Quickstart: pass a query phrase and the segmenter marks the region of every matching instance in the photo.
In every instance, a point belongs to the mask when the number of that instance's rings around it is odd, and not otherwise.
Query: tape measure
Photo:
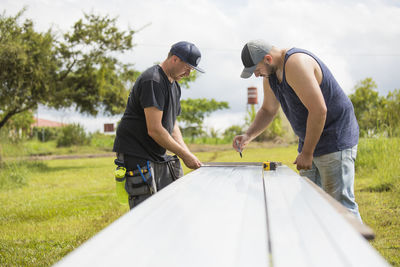
[[[277,167],[282,165],[282,163],[280,162],[267,161],[263,162],[263,169],[267,171],[272,170],[276,170]]]

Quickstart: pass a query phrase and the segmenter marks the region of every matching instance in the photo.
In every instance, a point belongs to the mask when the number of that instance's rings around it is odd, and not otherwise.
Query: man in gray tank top
[[[307,177],[341,203],[361,221],[357,203],[354,196],[354,179],[355,171],[354,166],[357,150],[359,130],[352,103],[346,95],[325,64],[317,57],[308,51],[298,48],[282,49],[272,46],[261,40],[247,42],[242,51],[242,62],[245,67],[241,75],[242,78],[249,78],[253,73],[257,77],[263,77],[264,93],[263,104],[249,128],[243,135],[236,136],[233,141],[233,147],[240,152],[247,144],[264,131],[277,113],[280,106],[287,117],[295,133],[299,138],[298,155],[294,162],[301,175]]]

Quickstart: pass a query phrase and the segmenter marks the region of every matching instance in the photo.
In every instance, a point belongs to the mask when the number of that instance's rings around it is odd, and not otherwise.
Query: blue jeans
[[[336,152],[327,154],[313,158],[312,168],[309,170],[300,170],[300,175],[305,176],[319,186],[326,192],[338,201],[357,217],[362,223],[362,220],[358,210],[358,206],[355,200],[354,191],[355,161],[357,153],[357,145],[351,148]]]

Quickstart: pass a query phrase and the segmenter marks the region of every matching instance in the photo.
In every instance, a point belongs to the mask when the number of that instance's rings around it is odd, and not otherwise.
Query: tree
[[[223,131],[225,132],[223,134],[225,140],[230,140],[231,142],[235,136],[240,135],[243,133],[243,127],[239,125],[233,125]]]
[[[209,136],[213,139],[215,140],[215,144],[218,144],[219,136],[219,130],[214,128],[215,127],[211,127],[209,130]]]
[[[34,122],[34,120],[33,113],[29,110],[25,111],[17,114],[11,118],[5,126],[6,130],[5,132],[6,132],[5,136],[9,138],[14,142],[19,141],[23,138],[28,137],[31,132],[31,126]]]
[[[381,120],[385,122],[386,129],[388,136],[392,137],[393,136],[400,136],[400,90],[398,89],[397,89],[392,92],[389,92],[384,102],[383,111],[380,113],[381,115],[380,121]]]
[[[253,105],[249,106],[251,107],[247,112],[245,116],[245,126],[249,127],[251,124],[255,119],[257,113],[255,109],[255,106]]]
[[[269,125],[262,133],[255,138],[255,141],[259,141],[261,142],[275,139],[277,137],[281,137],[284,135],[284,131],[282,127],[282,120],[279,113],[278,112]],[[255,119],[257,113],[254,105],[251,105],[251,109],[247,111],[247,113],[245,117],[245,127],[249,127],[251,124]]]
[[[384,104],[384,99],[379,96],[376,90],[377,86],[375,82],[371,78],[367,78],[357,83],[355,87],[355,92],[349,96],[349,97],[353,104],[356,117],[359,125],[360,131],[360,135],[363,136],[367,135],[371,131],[375,133],[383,126],[379,118],[382,116],[382,108]]]
[[[183,134],[186,136],[191,136],[193,140],[193,138],[200,135],[204,132],[203,128],[203,124],[204,118],[210,114],[215,111],[229,108],[228,103],[223,101],[219,102],[214,99],[209,100],[204,98],[194,99],[189,98],[185,100],[181,100],[181,114],[178,118],[178,121],[185,123],[186,128],[183,128]]]
[[[282,137],[284,135],[284,131],[282,127],[282,120],[280,116],[280,113],[278,113],[274,118],[270,124],[255,140],[258,141],[274,140],[275,139],[278,137]]]
[[[33,29],[33,24],[30,20],[26,20],[22,25],[18,25],[17,21],[22,14],[22,11],[14,17],[5,17],[3,14],[0,18],[0,84],[1,88],[0,93],[0,129],[13,116],[36,107],[37,103],[45,103],[50,91],[53,86],[52,82],[55,77],[57,67],[56,54],[53,48],[53,36],[51,32],[41,33],[36,33]]]
[[[123,64],[115,57],[115,53],[122,53],[133,48],[132,40],[133,30],[121,31],[116,27],[116,18],[102,17],[91,14],[84,14],[84,18],[74,24],[72,32],[68,32],[62,36],[61,41],[51,29],[43,33],[35,32],[32,20],[26,19],[22,24],[20,20],[25,8],[15,16],[7,17],[4,12],[0,17],[0,130],[12,116],[25,111],[36,109],[39,104],[57,108],[74,106],[80,112],[92,115],[96,115],[101,111],[106,114],[122,114],[129,91],[126,85],[138,77],[138,72],[134,70],[130,64]]]
[[[360,135],[363,136],[380,133],[389,136],[400,136],[400,90],[398,89],[388,93],[387,97],[380,97],[376,91],[377,87],[376,83],[371,78],[367,78],[357,83],[355,87],[355,92],[349,96],[353,104],[360,129]]]

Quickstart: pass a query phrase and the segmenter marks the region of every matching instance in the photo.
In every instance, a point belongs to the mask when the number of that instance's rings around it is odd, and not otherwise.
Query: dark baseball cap
[[[185,41],[182,41],[172,45],[170,52],[178,57],[183,61],[196,70],[202,73],[206,72],[202,69],[198,67],[198,65],[201,59],[201,54],[198,48],[193,44],[189,42]]]
[[[271,45],[262,40],[255,40],[249,42],[243,47],[241,55],[242,62],[245,68],[243,70],[241,74],[241,78],[250,78],[256,68],[257,64],[263,59],[265,55],[269,53],[272,47]]]

